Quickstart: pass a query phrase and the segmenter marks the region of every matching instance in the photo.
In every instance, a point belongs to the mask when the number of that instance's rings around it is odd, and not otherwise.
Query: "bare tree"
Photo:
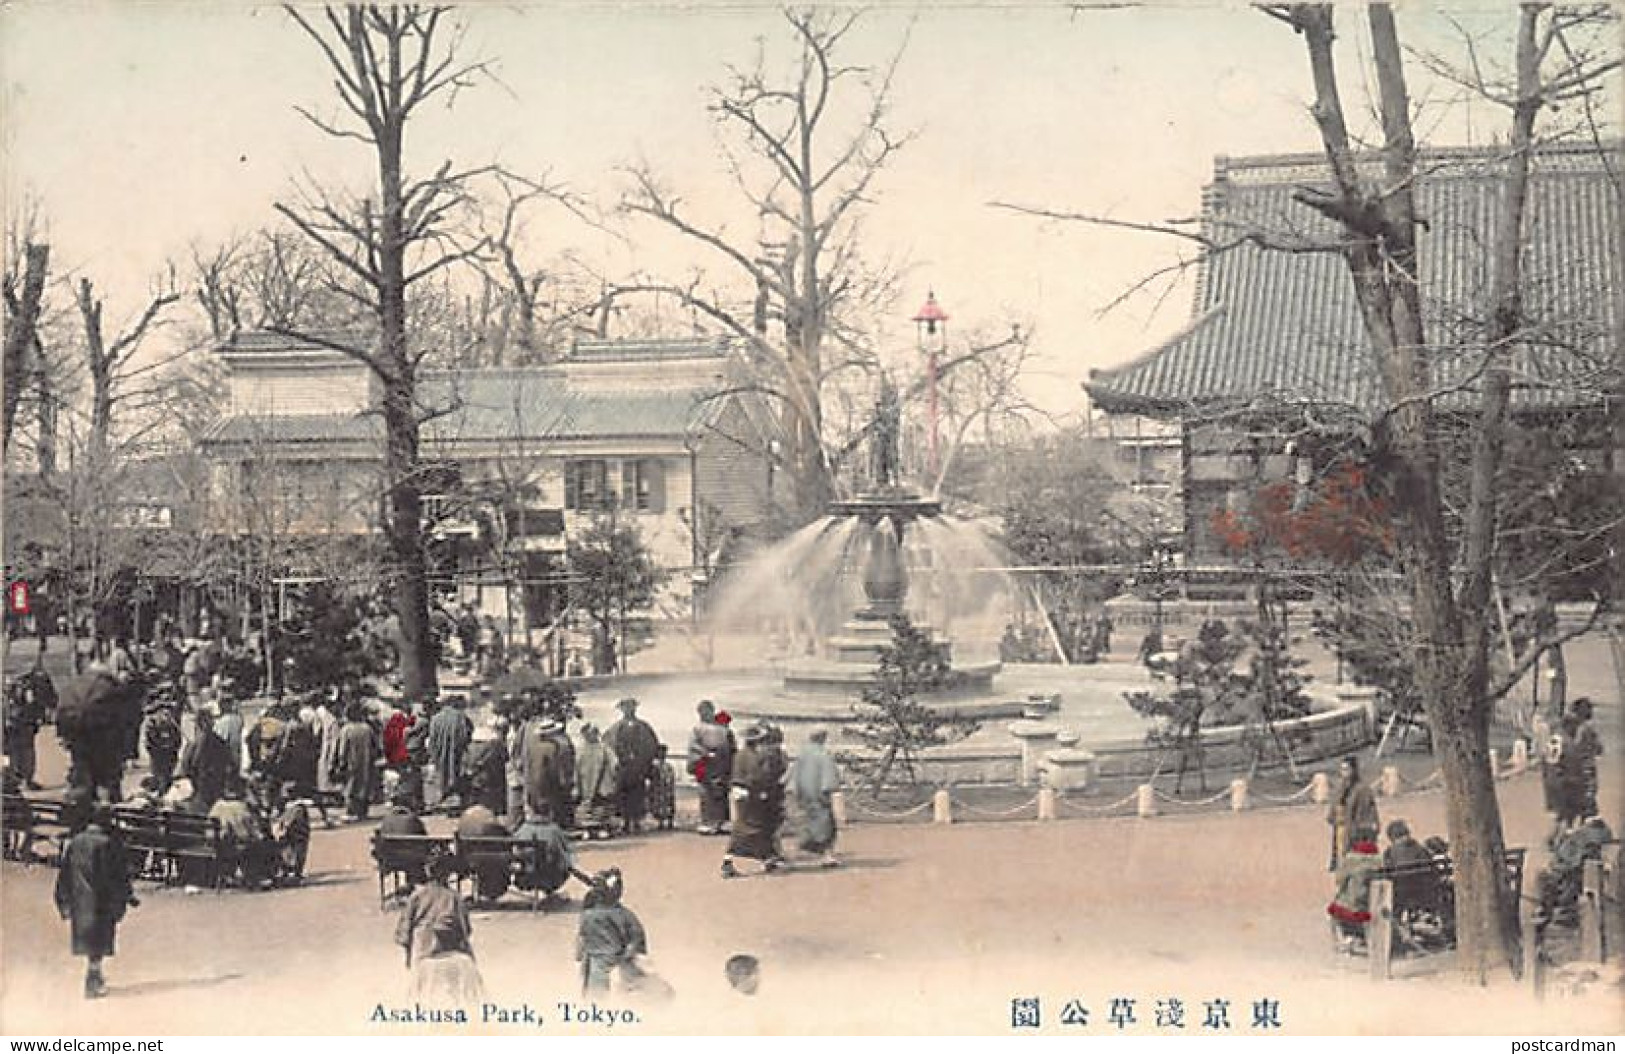
[[[887,115],[892,74],[900,53],[881,69],[842,64],[848,36],[860,17],[856,11],[785,11],[798,55],[782,77],[769,72],[762,56],[750,70],[732,70],[728,84],[713,91],[711,109],[722,126],[737,134],[744,147],[727,154],[735,187],[760,218],[756,242],[692,218],[647,165],[631,169],[632,188],[623,200],[624,211],[651,218],[703,248],[732,273],[725,292],[708,290],[703,276],[686,283],[632,283],[616,293],[656,292],[674,296],[740,340],[752,355],[757,389],[777,403],[787,441],[785,453],[802,516],[817,515],[833,491],[832,467],[825,446],[823,393],[830,378],[844,370],[872,365],[873,357],[861,330],[862,313],[885,299],[890,287],[887,273],[864,266],[858,247],[858,219],[871,199],[874,181],[909,137],[891,133]]]
[[[4,388],[4,433],[0,444],[9,449],[17,410],[25,386],[32,373],[30,358],[37,355],[37,329],[49,264],[49,245],[29,240],[23,247],[23,266],[20,275],[13,266],[8,268],[3,280],[3,291],[6,314],[4,340],[3,378]]]
[[[350,282],[343,287],[375,323],[374,340],[361,346],[318,339],[366,364],[380,381],[385,437],[386,533],[392,554],[395,604],[403,642],[400,670],[404,692],[411,698],[434,693],[437,684],[430,621],[423,538],[419,435],[425,412],[417,400],[418,370],[428,349],[410,340],[409,291],[417,283],[482,253],[486,239],[459,236],[458,216],[473,205],[469,183],[478,171],[454,171],[449,160],[427,178],[411,179],[403,164],[404,142],[412,117],[433,100],[449,100],[487,71],[484,63],[465,61],[460,55],[461,34],[442,7],[353,5],[326,9],[320,17],[290,6],[286,12],[320,49],[333,75],[342,115],[330,120],[302,107],[299,112],[326,135],[367,144],[377,164],[376,196],[346,203],[335,194],[313,193],[300,205],[278,204],[277,210],[330,257]]]

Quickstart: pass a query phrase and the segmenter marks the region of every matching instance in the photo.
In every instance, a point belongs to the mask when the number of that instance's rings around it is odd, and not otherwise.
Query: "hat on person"
[[[768,738],[769,732],[766,726],[759,723],[751,725],[745,732],[744,735],[745,742],[749,743],[762,741]]]
[[[551,717],[544,717],[539,719],[537,728],[539,732],[545,733],[562,731],[563,725],[557,718]]]

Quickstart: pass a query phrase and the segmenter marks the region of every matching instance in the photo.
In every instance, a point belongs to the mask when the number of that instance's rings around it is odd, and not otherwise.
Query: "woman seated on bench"
[[[269,885],[277,870],[277,844],[270,838],[266,821],[249,807],[240,784],[233,780],[224,791],[224,795],[210,810],[209,817],[219,822],[222,844],[222,866],[227,868],[226,877],[240,876],[243,885],[254,890]]]
[[[1337,890],[1334,899],[1327,907],[1341,951],[1352,954],[1365,949],[1365,928],[1371,917],[1369,909],[1369,885],[1374,874],[1383,864],[1375,841],[1377,833],[1373,827],[1361,826],[1354,829],[1350,845],[1339,861],[1336,873]]]

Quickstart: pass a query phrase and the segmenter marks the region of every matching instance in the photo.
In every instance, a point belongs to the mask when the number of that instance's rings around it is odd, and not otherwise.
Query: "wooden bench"
[[[170,852],[165,816],[158,812],[120,806],[114,809],[115,829],[125,848],[131,877],[163,882],[169,882],[174,873],[173,857]]]
[[[1373,978],[1386,979],[1391,976],[1391,961],[1400,922],[1410,913],[1420,911],[1436,913],[1442,928],[1441,950],[1455,945],[1455,902],[1453,882],[1454,862],[1447,854],[1436,854],[1428,861],[1397,868],[1380,868],[1373,872],[1370,887],[1370,921],[1367,925],[1367,944]],[[1515,902],[1521,893],[1527,850],[1521,846],[1504,850],[1503,871],[1508,888]],[[1412,945],[1413,952],[1429,950]]]
[[[44,861],[55,864],[60,857],[60,848],[69,830],[62,801],[42,798],[28,798],[22,795],[6,795],[0,808],[0,822],[5,828],[4,854],[6,858],[34,863],[33,846],[36,841],[45,840],[52,851]]]
[[[193,871],[200,871],[203,881],[195,884],[206,884],[217,891],[221,889],[226,871],[224,864],[229,855],[218,820],[207,817],[178,812],[159,813],[163,823],[163,837],[173,880],[192,884]]]
[[[422,880],[426,863],[437,852],[455,854],[454,839],[446,836],[384,834],[375,831],[372,838],[371,849],[378,871],[380,910],[385,909],[389,896],[398,896],[403,890]],[[392,879],[394,886],[386,891],[386,887]]]
[[[501,866],[510,889],[516,884],[515,880],[539,866],[539,855],[542,844],[529,839],[517,839],[507,836],[467,836],[459,835],[455,837],[455,850],[459,863],[458,878],[459,890],[468,881],[478,893],[478,873],[482,867]],[[545,896],[540,890],[532,889],[532,910],[537,910]]]

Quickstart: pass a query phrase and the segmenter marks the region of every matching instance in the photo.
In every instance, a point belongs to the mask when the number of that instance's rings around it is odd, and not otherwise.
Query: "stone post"
[[[1582,866],[1581,890],[1578,902],[1580,941],[1578,959],[1587,962],[1602,962],[1604,949],[1603,918],[1603,867],[1600,860],[1586,860]]]
[[[847,823],[846,798],[844,791],[836,790],[831,794],[831,810],[837,827],[845,827]]]
[[[1311,800],[1316,804],[1326,804],[1329,799],[1329,776],[1324,772],[1316,772],[1313,776],[1311,782]]]
[[[951,796],[946,788],[940,788],[933,794],[933,822],[937,824],[953,824]]]
[[[1150,784],[1143,784],[1138,787],[1137,794],[1137,815],[1142,818],[1149,818],[1157,816],[1154,787]]]
[[[1497,779],[1501,777],[1499,750],[1496,748],[1490,748],[1489,753],[1489,767],[1493,779]]]
[[[1380,793],[1386,797],[1394,797],[1398,795],[1401,787],[1401,780],[1399,772],[1396,766],[1389,765],[1383,768],[1380,780]]]
[[[1009,732],[1021,741],[1021,786],[1032,786],[1037,783],[1040,765],[1046,753],[1055,748],[1061,729],[1054,725],[1039,721],[1022,720],[1011,723],[1008,727]]]
[[[1247,779],[1238,777],[1230,782],[1230,801],[1232,810],[1238,812],[1249,808],[1249,787]]]
[[[1391,976],[1390,961],[1393,943],[1393,883],[1387,879],[1375,879],[1369,885],[1369,909],[1371,918],[1366,927],[1366,938],[1372,980],[1385,981]]]
[[[1056,819],[1057,810],[1056,793],[1052,787],[1045,786],[1039,789],[1037,798],[1038,816],[1039,821],[1052,821]]]
[[[1059,791],[1077,791],[1086,789],[1092,784],[1095,770],[1095,755],[1090,751],[1079,749],[1062,749],[1047,753],[1045,764],[1046,786]]]
[[[1529,745],[1526,739],[1520,737],[1513,742],[1511,760],[1512,774],[1520,775],[1527,771],[1529,764]]]

